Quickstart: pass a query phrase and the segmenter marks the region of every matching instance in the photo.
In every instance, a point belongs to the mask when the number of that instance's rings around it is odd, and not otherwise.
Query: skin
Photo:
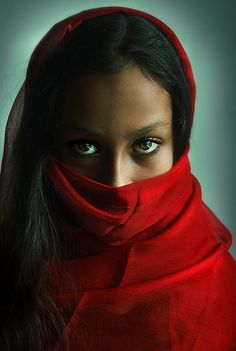
[[[117,187],[162,174],[168,171],[173,166],[173,143],[171,98],[168,92],[158,84],[145,76],[137,66],[129,64],[120,73],[99,73],[89,72],[68,78],[62,95],[60,115],[55,126],[53,134],[53,153],[60,159],[82,174],[99,182],[113,187]],[[134,134],[139,129],[149,126],[153,126],[144,131]],[[158,151],[151,156],[150,151]],[[153,125],[159,121],[161,125]]]

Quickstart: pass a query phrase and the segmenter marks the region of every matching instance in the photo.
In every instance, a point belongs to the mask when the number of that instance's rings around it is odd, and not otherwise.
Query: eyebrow
[[[170,123],[159,120],[151,124],[135,130],[129,132],[124,135],[125,136],[123,137],[128,139],[136,136],[140,136],[141,135],[159,128],[163,128],[165,129],[169,128]],[[68,129],[72,129],[82,133],[87,133],[96,136],[101,137],[102,135],[103,134],[88,128],[72,126],[64,124],[58,124],[61,126]]]

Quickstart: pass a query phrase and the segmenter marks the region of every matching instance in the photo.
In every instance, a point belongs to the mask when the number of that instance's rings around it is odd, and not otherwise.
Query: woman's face
[[[62,106],[60,116],[53,132],[54,153],[60,159],[82,174],[104,184],[117,187],[165,173],[173,166],[172,108],[170,95],[166,90],[156,83],[146,78],[136,65],[128,65],[121,72],[109,74],[101,73],[84,73],[68,79],[61,102]]]

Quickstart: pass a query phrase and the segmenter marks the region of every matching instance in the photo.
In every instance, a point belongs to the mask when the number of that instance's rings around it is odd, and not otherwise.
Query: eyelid
[[[164,141],[160,138],[154,137],[143,137],[138,139],[133,143],[135,144],[146,140],[150,140],[154,142],[160,142]]]
[[[98,148],[99,148],[99,143],[96,141],[92,139],[88,138],[77,138],[79,139],[75,139],[68,142],[69,145],[73,145],[81,142],[85,142],[90,143],[94,145]],[[147,137],[142,137],[138,139],[137,139],[133,142],[130,144],[135,144],[141,142],[141,141],[150,140],[156,142],[163,142],[163,139],[158,137],[151,137],[145,136]]]
[[[99,148],[98,143],[95,141],[90,139],[82,138],[80,139],[75,139],[68,142],[68,145],[72,146],[76,144],[83,143],[81,142],[92,144],[96,146],[96,148],[100,149]]]

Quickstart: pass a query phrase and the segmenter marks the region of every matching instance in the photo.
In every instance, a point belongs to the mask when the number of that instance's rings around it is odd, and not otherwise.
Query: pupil
[[[146,150],[150,148],[152,141],[148,140],[146,141],[145,141],[141,143],[141,147]]]
[[[81,149],[83,150],[81,151],[88,151],[91,145],[92,144],[86,143],[82,143],[81,145],[82,145]]]

